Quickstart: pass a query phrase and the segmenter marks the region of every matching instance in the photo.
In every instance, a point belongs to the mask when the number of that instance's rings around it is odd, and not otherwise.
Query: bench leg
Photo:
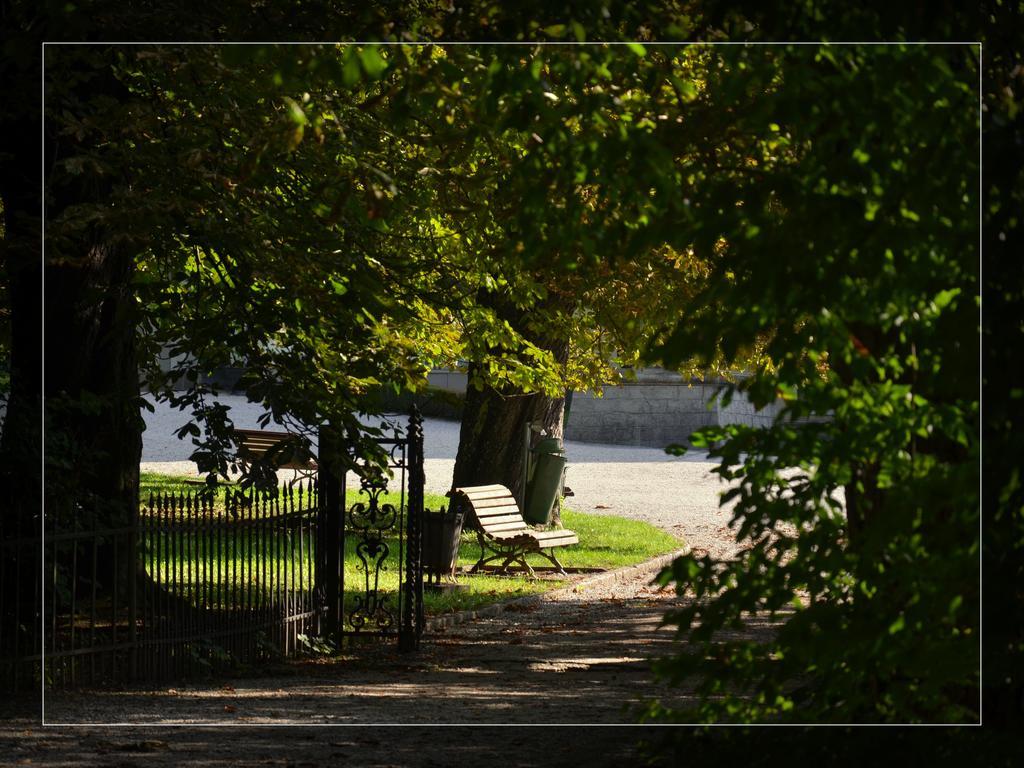
[[[503,560],[497,572],[501,574],[507,574],[509,566],[515,562],[521,565],[526,571],[530,578],[536,578],[536,573],[525,560],[526,549],[512,545],[503,547],[499,546],[489,546],[485,536],[477,530],[478,543],[481,550],[480,557],[470,570],[469,573],[478,573],[483,566],[493,561]],[[494,552],[488,556],[488,551]]]
[[[470,573],[475,573],[487,563],[507,557],[507,555],[503,553],[498,553],[488,556],[482,555],[475,565],[471,568]]]
[[[535,572],[525,559],[525,553],[518,551],[509,555],[499,570],[499,572],[503,574],[507,572],[508,567],[511,563],[516,562],[523,566],[530,578],[535,579],[536,575]]]
[[[470,573],[476,573],[486,562],[487,551],[484,537],[483,536],[480,531],[477,531],[477,537],[481,552],[480,557],[478,560],[470,570]]]
[[[498,552],[489,556],[484,552],[481,557],[474,566],[470,569],[470,573],[476,573],[485,565],[493,561],[504,560],[496,572],[503,575],[507,574],[509,566],[513,563],[517,563],[523,567],[530,578],[536,578],[536,573],[528,563],[525,558],[525,552],[520,550],[509,552]]]
[[[545,552],[538,549],[538,553],[549,560],[556,568],[558,574],[565,576],[569,575],[564,569],[564,568],[552,552]]]

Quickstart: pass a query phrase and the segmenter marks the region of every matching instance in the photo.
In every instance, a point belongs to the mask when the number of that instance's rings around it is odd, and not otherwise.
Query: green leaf
[[[293,99],[286,96],[284,101],[288,109],[289,118],[297,125],[302,126],[308,125],[308,119],[304,111],[298,103]]]
[[[675,75],[671,75],[670,80],[681,99],[685,102],[690,102],[696,99],[698,95],[698,91],[696,85],[688,80],[685,80]]]
[[[363,70],[372,79],[378,79],[388,67],[388,63],[381,55],[377,46],[368,46],[360,51],[359,55]]]
[[[346,53],[342,69],[342,81],[344,86],[348,88],[359,82],[361,78],[360,59],[354,48],[349,48]]]

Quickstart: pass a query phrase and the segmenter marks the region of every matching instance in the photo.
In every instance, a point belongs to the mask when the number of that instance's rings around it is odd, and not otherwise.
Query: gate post
[[[423,444],[422,418],[417,407],[413,405],[407,433],[409,474],[406,562],[403,609],[399,633],[399,647],[401,651],[415,651],[418,647],[424,624],[423,609],[422,526],[424,511],[424,488],[425,482]]]
[[[315,590],[321,602],[321,631],[323,635],[332,639],[340,646],[343,609],[342,521],[344,501],[343,476],[338,476],[332,468],[338,459],[342,446],[336,430],[330,424],[320,426],[318,440],[318,479],[320,507],[319,512],[319,544],[316,561]]]

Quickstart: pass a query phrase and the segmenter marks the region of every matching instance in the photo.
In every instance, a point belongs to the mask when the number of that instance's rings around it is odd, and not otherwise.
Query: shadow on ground
[[[483,723],[636,723],[637,709],[646,699],[657,698],[683,705],[686,696],[653,680],[649,659],[672,652],[672,630],[658,627],[671,598],[652,592],[645,596],[601,601],[569,600],[541,609],[529,606],[426,637],[421,652],[406,656],[391,648],[370,647],[332,661],[291,664],[274,676],[155,688],[54,692],[46,698],[48,723],[256,724]]]

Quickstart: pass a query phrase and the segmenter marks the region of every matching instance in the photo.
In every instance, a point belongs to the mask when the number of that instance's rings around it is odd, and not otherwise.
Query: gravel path
[[[654,448],[583,443],[568,441],[565,448],[568,457],[567,484],[576,495],[568,500],[568,506],[583,512],[614,515],[646,521],[683,539],[697,552],[725,558],[735,550],[735,544],[727,527],[730,513],[718,507],[718,497],[725,486],[711,471],[715,465],[704,452],[691,451],[682,457],[674,457]],[[144,435],[143,470],[173,474],[196,474],[195,465],[186,459],[192,450],[190,443],[174,438],[173,431],[185,422],[184,415],[158,403],[155,414],[145,413],[147,429]],[[458,444],[459,423],[437,419],[426,419],[424,425],[426,491],[441,494],[449,491]],[[231,407],[231,415],[238,428],[257,428],[262,409],[239,396],[228,396],[221,399]]]

